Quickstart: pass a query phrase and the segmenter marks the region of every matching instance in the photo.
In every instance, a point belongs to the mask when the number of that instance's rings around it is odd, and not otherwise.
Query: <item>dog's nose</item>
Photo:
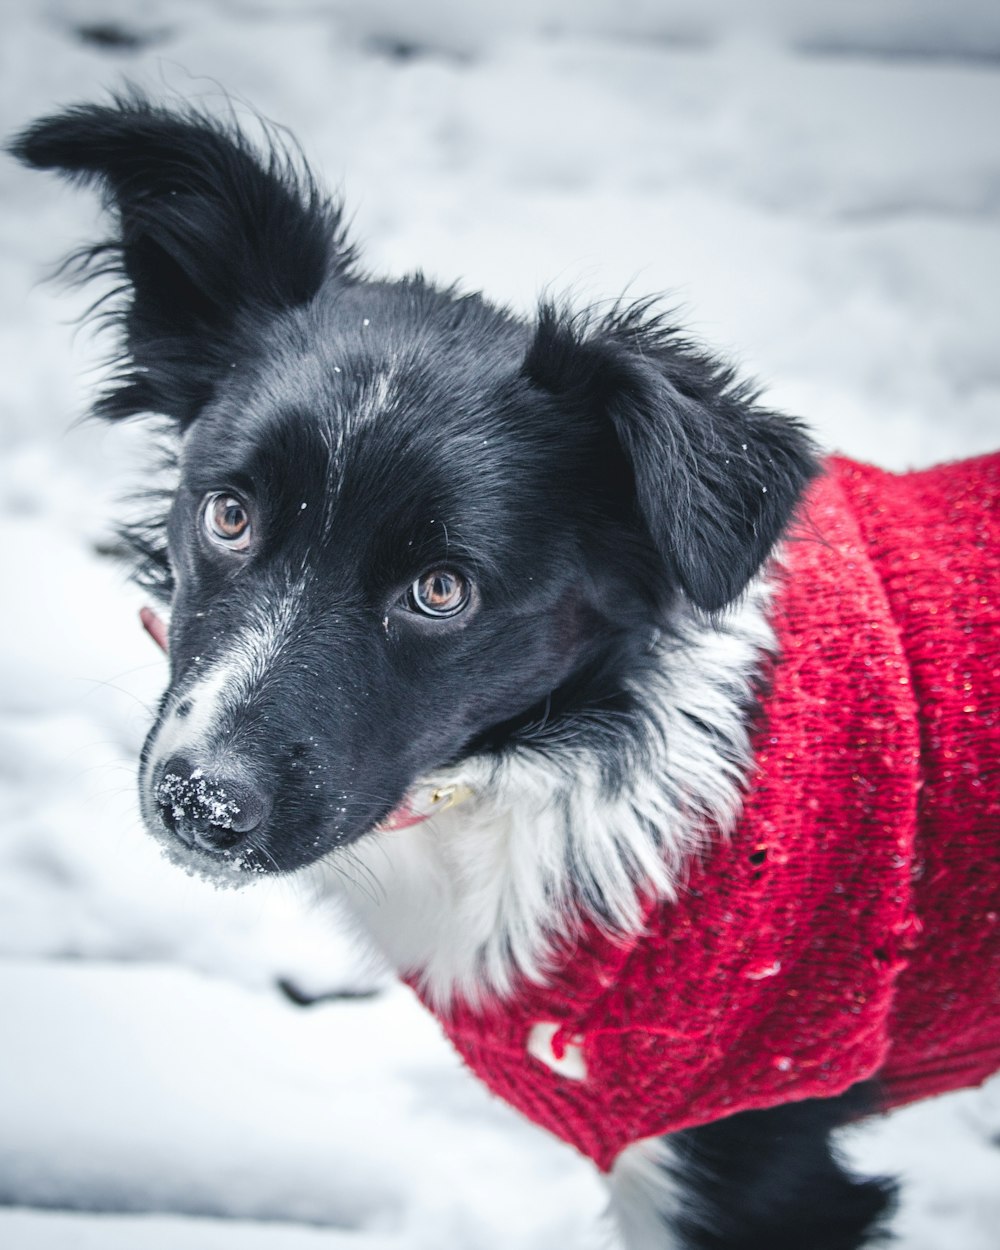
[[[245,778],[211,772],[178,755],[168,760],[156,789],[156,799],[164,824],[188,845],[197,845],[205,850],[219,852],[231,849],[240,843],[248,833],[259,826],[267,814],[268,804],[264,795]]]

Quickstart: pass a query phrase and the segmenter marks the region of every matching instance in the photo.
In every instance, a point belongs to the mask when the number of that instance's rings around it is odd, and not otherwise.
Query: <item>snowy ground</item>
[[[344,188],[370,265],[395,274],[417,266],[528,309],[542,287],[592,296],[669,290],[693,329],[767,381],[773,401],[812,418],[829,444],[898,468],[987,449],[1000,434],[1000,143],[1000,11],[988,0],[841,0],[837,3],[556,0],[311,2],[60,0],[29,6],[0,6],[0,129],[8,132],[55,104],[91,98],[126,75],[166,93],[217,101],[221,86],[296,132],[329,183]],[[0,585],[4,586],[0,711],[0,1241],[8,1249],[211,1250],[537,1250],[592,1245],[603,1194],[584,1163],[495,1102],[466,1076],[418,1007],[291,889],[273,883],[242,895],[219,894],[169,869],[138,830],[131,773],[164,665],[134,621],[138,598],[99,550],[109,535],[113,499],[131,482],[142,436],[73,425],[94,382],[99,347],[69,326],[83,299],[36,283],[51,262],[92,232],[97,212],[90,198],[0,162]],[[850,1148],[863,1168],[906,1171],[899,1250],[995,1250],[1000,1238],[1000,1082],[936,1101],[855,1133]],[[274,988],[281,976],[314,990],[382,992],[297,1009]]]

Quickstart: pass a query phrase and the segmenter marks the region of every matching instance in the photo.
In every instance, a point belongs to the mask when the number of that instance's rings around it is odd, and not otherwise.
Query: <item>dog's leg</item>
[[[863,1088],[831,1100],[810,1100],[765,1111],[743,1113],[721,1121],[633,1147],[612,1179],[612,1209],[628,1250],[859,1250],[885,1240],[884,1220],[893,1208],[895,1185],[883,1179],[859,1180],[840,1165],[830,1139],[833,1130],[864,1113],[871,1105]]]

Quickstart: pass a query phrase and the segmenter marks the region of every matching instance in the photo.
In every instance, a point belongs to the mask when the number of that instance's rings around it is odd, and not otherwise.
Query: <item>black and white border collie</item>
[[[83,276],[110,276],[117,285],[100,309],[121,336],[117,371],[95,411],[112,420],[153,412],[172,421],[176,489],[130,533],[143,580],[169,619],[170,682],[140,760],[144,822],[174,858],[219,883],[312,869],[348,903],[392,963],[436,1001],[501,999],[520,978],[543,979],[553,944],[586,918],[624,934],[639,924],[641,892],[668,898],[706,820],[726,831],[740,810],[757,676],[770,645],[766,562],[818,464],[809,437],[643,303],[581,313],[546,304],[531,323],[477,296],[439,289],[418,276],[394,282],[366,277],[344,235],[340,212],[285,143],[254,146],[233,124],[126,93],[107,106],[74,107],[30,127],[12,147],[22,161],[100,185],[115,225],[112,237],[76,257]],[[613,1205],[630,1248],[847,1250],[877,1236],[892,1188],[850,1178],[836,1160],[829,1134],[858,1110],[861,1094],[743,1114],[626,1153],[612,1175]]]

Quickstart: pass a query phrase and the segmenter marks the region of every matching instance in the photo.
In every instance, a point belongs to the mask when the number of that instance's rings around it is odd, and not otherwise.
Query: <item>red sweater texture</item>
[[[981,1081],[1000,1067],[1000,454],[901,476],[837,458],[808,492],[783,558],[772,620],[779,642],[755,736],[756,763],[738,828],[690,866],[678,903],[649,903],[643,933],[622,941],[588,930],[545,986],[523,985],[511,1000],[479,1011],[458,1003],[441,1019],[446,1032],[471,1069],[499,1096],[609,1170],[620,1150],[639,1139],[798,1099],[833,1096],[859,1081],[877,1077],[886,1108]],[[539,1021],[558,1026],[552,1048],[574,1047],[586,1068],[582,1080],[559,1074],[528,1052],[528,1038]]]

